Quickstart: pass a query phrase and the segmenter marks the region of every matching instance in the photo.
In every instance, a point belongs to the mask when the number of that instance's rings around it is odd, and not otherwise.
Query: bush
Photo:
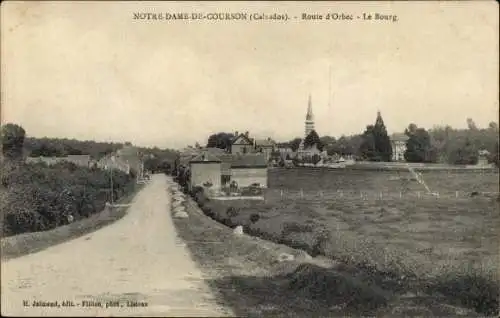
[[[200,207],[204,205],[205,203],[209,201],[209,198],[205,193],[202,187],[201,190],[197,191],[194,198],[196,202],[197,202]]]
[[[192,197],[196,199],[197,195],[202,192],[204,191],[203,187],[200,186],[196,186],[192,188],[191,193],[190,193]]]
[[[259,221],[260,217],[260,215],[256,213],[254,213],[250,215],[250,222],[253,224]]]
[[[285,224],[284,222],[282,234],[284,237],[293,232],[300,232],[298,233],[305,232],[311,232],[315,229],[313,224],[303,224],[296,222],[286,222]]]
[[[68,223],[68,215],[72,215],[76,219],[88,216],[103,209],[106,201],[110,201],[110,172],[97,169],[83,168],[70,163],[60,163],[52,166],[48,166],[44,164],[24,164],[3,174],[3,186],[1,190],[6,194],[1,211],[2,223],[2,231],[4,236],[14,235],[28,232],[48,230]],[[120,171],[113,171],[114,198],[118,199],[132,192],[135,187],[135,181],[133,177]]]
[[[226,211],[227,216],[230,218],[237,216],[239,213],[239,212],[236,208],[232,207],[228,207]]]

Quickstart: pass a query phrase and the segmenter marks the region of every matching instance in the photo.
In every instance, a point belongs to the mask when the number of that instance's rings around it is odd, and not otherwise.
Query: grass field
[[[326,171],[308,169],[281,169],[270,171],[268,192],[265,201],[249,201],[209,202],[214,217],[230,226],[241,224],[252,234],[304,249],[314,255],[322,254],[371,271],[383,272],[390,276],[399,276],[404,283],[418,285],[427,292],[445,294],[451,301],[474,309],[481,314],[491,314],[498,310],[498,263],[500,218],[498,197],[470,196],[471,191],[498,193],[498,173],[453,172],[439,171],[423,173],[423,178],[432,190],[440,192],[442,196],[414,196],[417,191],[425,192],[424,188],[416,182],[404,183],[390,180],[398,173],[391,172],[334,170]],[[343,191],[344,195],[340,197],[337,191]],[[364,193],[364,197],[359,196],[360,191]]]
[[[387,279],[387,275],[382,273],[378,275],[341,264],[325,257],[308,258],[301,251],[254,237],[233,235],[232,230],[206,217],[189,200],[186,209],[189,213],[189,219],[174,219],[178,233],[187,245],[193,257],[201,267],[209,284],[223,305],[231,307],[237,317],[308,317],[312,315],[316,317],[357,317],[361,316],[382,317],[420,316],[431,317],[478,317],[475,313],[460,306],[449,305],[446,298],[412,291],[411,286],[401,286],[393,279]],[[280,253],[287,253],[295,256],[294,261],[278,262]]]

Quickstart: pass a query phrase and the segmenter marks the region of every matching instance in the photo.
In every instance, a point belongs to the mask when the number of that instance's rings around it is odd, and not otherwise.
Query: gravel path
[[[1,308],[3,316],[189,316],[232,316],[231,312],[223,308],[216,302],[212,293],[204,282],[202,274],[191,258],[185,246],[177,236],[171,217],[170,208],[170,196],[166,190],[168,177],[161,175],[155,175],[147,186],[137,194],[126,216],[118,221],[98,231],[36,253],[9,260],[1,263]],[[36,302],[51,303],[54,307],[34,306]]]

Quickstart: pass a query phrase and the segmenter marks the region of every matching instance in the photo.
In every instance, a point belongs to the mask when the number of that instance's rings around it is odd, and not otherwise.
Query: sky
[[[472,117],[479,127],[486,127],[490,121],[498,121],[499,102],[498,7],[497,1],[449,2],[237,2],[233,3],[187,2],[7,2],[1,5],[1,123],[13,122],[22,125],[29,136],[42,136],[104,141],[130,141],[137,145],[178,148],[198,142],[204,144],[210,134],[221,131],[248,131],[257,138],[270,137],[282,141],[303,136],[308,97],[311,93],[316,130],[319,135],[339,136],[361,133],[366,125],[374,123],[377,111],[381,112],[389,133],[400,132],[411,122],[425,128],[445,124],[465,129],[467,117]],[[289,14],[290,21],[241,21],[133,20],[133,14],[140,13],[223,13],[228,12]],[[358,16],[377,13],[397,15],[398,22],[364,21],[301,20],[302,13],[313,14],[343,13]]]

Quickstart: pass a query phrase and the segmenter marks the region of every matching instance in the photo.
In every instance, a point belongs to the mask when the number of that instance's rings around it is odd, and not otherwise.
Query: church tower
[[[305,123],[305,134],[304,138],[308,136],[311,131],[314,130],[314,118],[312,110],[312,103],[311,96],[309,93],[308,105]]]
[[[314,118],[312,110],[312,103],[311,96],[309,93],[308,106],[306,115],[305,126],[305,133],[304,137],[299,145],[298,153],[299,157],[303,157],[302,156],[307,154],[304,143],[305,139],[314,128]]]

